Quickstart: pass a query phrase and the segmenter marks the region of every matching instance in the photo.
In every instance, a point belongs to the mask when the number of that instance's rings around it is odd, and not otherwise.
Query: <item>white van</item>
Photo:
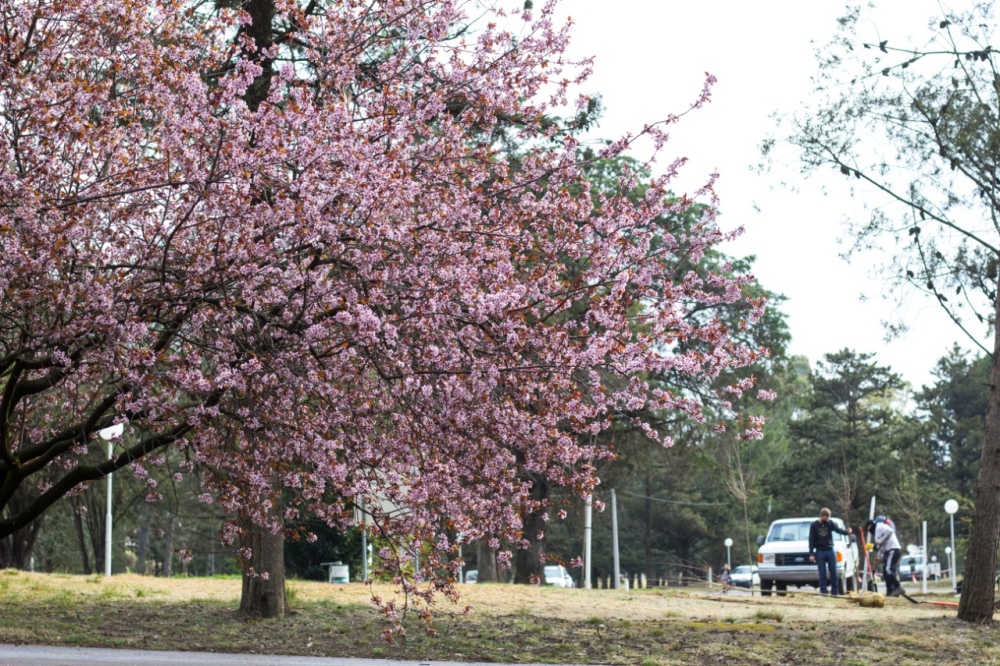
[[[809,542],[809,529],[816,518],[787,518],[777,520],[772,523],[766,536],[758,536],[758,569],[762,596],[770,596],[773,589],[781,596],[787,590],[789,583],[798,587],[805,585],[818,586],[818,566],[810,561]],[[833,533],[834,550],[836,554],[838,583],[841,592],[853,591],[857,588],[858,556],[856,537]],[[839,527],[845,530],[843,521],[838,518],[830,518]]]

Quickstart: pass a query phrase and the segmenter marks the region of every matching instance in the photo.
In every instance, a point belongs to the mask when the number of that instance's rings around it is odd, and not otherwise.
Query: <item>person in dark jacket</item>
[[[817,563],[818,567],[820,593],[826,595],[829,590],[834,596],[847,592],[839,589],[839,585],[836,564],[836,555],[833,543],[833,532],[849,536],[851,532],[840,527],[830,520],[831,510],[825,507],[820,510],[819,519],[810,525],[809,542],[810,561]]]

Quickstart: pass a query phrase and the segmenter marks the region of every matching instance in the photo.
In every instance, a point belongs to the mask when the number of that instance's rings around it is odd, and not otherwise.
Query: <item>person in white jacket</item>
[[[901,556],[901,546],[894,529],[880,516],[881,520],[868,520],[865,527],[870,536],[869,543],[873,543],[878,550],[878,556],[883,565],[883,572],[887,590],[886,596],[892,597],[903,594],[903,589],[898,577],[898,568]]]

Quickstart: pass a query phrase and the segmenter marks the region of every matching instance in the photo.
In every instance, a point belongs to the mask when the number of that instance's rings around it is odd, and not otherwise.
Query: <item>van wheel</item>
[[[858,586],[857,581],[857,574],[847,577],[846,582],[846,592],[855,592]]]
[[[774,585],[774,580],[764,580],[763,578],[760,582],[761,596],[771,596]]]
[[[838,594],[845,594],[847,590],[847,581],[845,576],[838,576]]]
[[[776,585],[777,592],[777,596],[786,596],[787,592],[787,583],[783,582],[777,582]]]

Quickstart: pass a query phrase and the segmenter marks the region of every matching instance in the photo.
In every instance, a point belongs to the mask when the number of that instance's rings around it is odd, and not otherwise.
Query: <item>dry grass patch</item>
[[[0,642],[29,643],[419,660],[666,665],[671,664],[873,663],[924,664],[929,662],[983,664],[1000,663],[1000,650],[992,629],[957,623],[952,610],[891,599],[883,609],[861,608],[840,600],[805,594],[766,598],[718,594],[703,590],[593,591],[506,585],[463,586],[464,600],[475,609],[467,617],[450,617],[448,612],[462,609],[443,605],[437,609],[431,637],[422,623],[408,619],[404,638],[388,645],[380,639],[387,622],[370,604],[371,590],[360,584],[336,585],[293,580],[294,612],[283,620],[249,621],[236,616],[240,590],[239,579],[155,578],[135,576],[91,577],[0,572]],[[383,597],[394,592],[390,585],[375,589]]]

